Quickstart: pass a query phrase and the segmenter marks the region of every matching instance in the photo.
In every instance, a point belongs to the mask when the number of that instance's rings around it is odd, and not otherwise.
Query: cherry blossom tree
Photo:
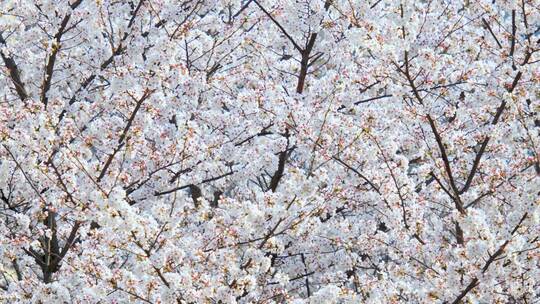
[[[540,6],[539,0],[420,1],[400,0],[4,0],[0,4],[0,301],[7,303],[537,303],[540,299]]]

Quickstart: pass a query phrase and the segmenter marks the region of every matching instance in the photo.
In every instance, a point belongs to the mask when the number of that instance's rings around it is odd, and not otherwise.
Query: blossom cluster
[[[540,2],[536,0],[421,1],[396,0],[2,0],[0,8],[0,303],[534,303],[540,300]]]

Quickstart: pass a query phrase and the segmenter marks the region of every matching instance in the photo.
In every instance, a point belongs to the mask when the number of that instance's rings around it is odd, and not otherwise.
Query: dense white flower
[[[540,14],[535,1],[454,1],[240,0],[174,1],[48,0],[44,1],[0,1],[0,249],[0,302],[16,303],[285,303],[473,303],[536,302],[540,297],[538,250],[540,169],[538,130],[540,85],[538,37]]]

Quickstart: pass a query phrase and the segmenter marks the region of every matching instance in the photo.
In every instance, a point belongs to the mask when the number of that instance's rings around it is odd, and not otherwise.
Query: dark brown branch
[[[22,273],[16,259],[15,259],[13,260],[12,261],[12,265],[14,270],[15,270],[18,282],[19,280],[20,282],[23,278]]]
[[[41,193],[36,187],[34,183],[23,169],[21,165],[15,156],[7,146],[8,145],[3,144],[3,146],[11,157],[19,169],[22,173],[25,179],[40,199],[45,206],[47,204]]]
[[[471,170],[468,176],[465,184],[461,190],[458,192],[461,194],[465,193],[470,187],[472,183],[472,181],[475,175],[477,170],[480,163],[481,158],[484,153],[489,141],[489,137],[486,137],[482,143],[482,144],[473,162],[473,165]]]
[[[458,296],[452,303],[453,304],[457,304],[461,303],[460,301],[473,289],[477,286],[479,282],[478,278],[475,277],[469,284]]]
[[[512,29],[511,44],[509,56],[512,57],[514,54],[516,38],[516,11],[514,10],[512,10]]]
[[[273,134],[271,131],[268,131],[269,128],[273,126],[273,123],[270,123],[269,125],[263,128],[262,129],[260,132],[245,139],[240,142],[235,144],[235,146],[240,146],[254,138],[259,136],[263,136]]]
[[[289,143],[288,138],[289,134],[287,129],[286,132],[285,136],[287,139],[287,148],[283,151],[279,152],[278,168],[277,169],[273,175],[270,182],[269,189],[273,191],[271,192],[276,192],[279,183],[283,175],[286,162],[289,150],[288,147]]]
[[[484,273],[488,270],[490,266],[499,256],[503,254],[506,247],[509,243],[511,238],[503,243],[497,250],[495,253],[490,255],[488,259],[484,265],[482,269],[482,273]],[[479,281],[478,277],[474,277],[464,290],[460,293],[452,303],[453,304],[457,304],[473,289],[478,285]],[[513,229],[511,233],[512,237],[522,224],[527,217],[529,213],[525,212],[521,219]]]
[[[184,185],[160,192],[156,192],[155,191],[154,196],[160,196],[168,194],[191,187],[194,184],[187,184],[189,185]],[[203,184],[221,179],[228,176],[233,174],[235,172],[231,170],[231,171],[221,175],[207,179],[206,179],[199,183],[199,184]]]
[[[60,249],[58,237],[57,232],[57,213],[53,211],[46,207],[43,211],[47,213],[47,217],[43,220],[44,224],[51,232],[51,237],[46,236],[46,235],[41,238],[42,249],[44,250],[44,254],[41,256],[43,263],[42,267],[43,277],[44,282],[47,283],[51,282],[52,276],[55,272],[59,270],[60,259]]]
[[[470,187],[473,179],[477,171],[482,157],[489,142],[490,138],[488,135],[483,141],[479,150],[476,155],[470,172],[467,178],[466,182],[464,186],[459,193],[463,193],[467,191]],[[507,103],[504,99],[497,109],[496,113],[491,123],[492,125],[496,125],[498,123],[501,116],[505,109]],[[511,85],[507,90],[511,93],[515,89],[522,75],[521,71],[516,74]]]
[[[171,40],[175,37],[178,32],[187,21],[188,21],[189,17],[193,15],[193,14],[199,7],[203,2],[205,0],[198,0],[193,6],[193,7],[189,13],[178,23],[175,23],[176,27],[175,29],[170,36],[170,40]],[[187,53],[187,49],[186,47],[186,51]]]
[[[272,21],[281,31],[291,42],[296,49],[300,52],[302,53],[304,51],[288,33],[278,21],[256,0],[253,0],[254,3],[269,17]]]
[[[109,167],[117,152],[124,146],[126,137],[136,116],[136,115],[140,108],[142,104],[154,91],[146,90],[141,98],[137,101],[136,106],[134,110],[129,118],[127,123],[118,141],[118,145],[114,150],[109,156],[102,169],[97,179],[97,182],[100,182],[107,172]]]
[[[47,65],[46,65],[44,78],[42,83],[41,94],[40,99],[46,109],[48,103],[48,99],[47,94],[50,89],[55,65],[57,56],[60,50],[61,46],[61,39],[65,31],[71,17],[71,14],[67,14],[63,19],[57,32],[54,36],[54,41],[52,47],[52,51],[49,55],[47,59]],[[78,0],[70,6],[73,10],[77,8],[82,2],[82,0]]]
[[[456,208],[461,214],[465,214],[466,210],[464,209],[463,204],[459,196],[459,194],[451,168],[449,159],[441,136],[434,121],[428,113],[427,117],[430,127],[435,137],[444,165],[446,173],[448,177],[450,186],[454,194],[452,197],[455,203]],[[405,76],[412,90],[415,97],[420,104],[424,104],[423,99],[420,95],[418,90],[411,75],[409,67],[410,63],[408,57],[408,53],[409,52],[405,51],[405,70],[398,68]]]
[[[356,105],[369,102],[372,101],[386,98],[393,97],[393,95],[391,94],[386,94],[384,95],[378,96],[369,98],[362,100],[354,102],[354,105]]]
[[[289,279],[289,281],[293,281],[301,279],[312,275],[315,274],[315,271],[311,271],[304,274],[300,275],[299,275],[295,277]],[[277,282],[271,282],[267,284],[269,285],[273,285],[280,284]]]
[[[63,190],[66,194],[69,201],[74,205],[76,205],[76,204],[72,195],[69,191],[66,184],[65,183],[60,172],[53,162],[51,162],[50,165],[53,169],[54,174],[57,176],[58,181],[60,184]]]
[[[276,191],[278,185],[280,180],[283,175],[285,165],[287,157],[287,151],[283,151],[279,153],[279,156],[278,167],[271,179],[269,188],[274,192]]]
[[[199,201],[197,200],[202,197],[202,193],[201,188],[195,185],[190,185],[189,187],[191,194],[192,199],[195,206],[195,207],[199,207]]]
[[[305,280],[307,295],[308,299],[311,295],[311,293],[309,281],[309,277],[307,269],[306,261],[305,260],[305,256],[303,252],[301,255],[301,259],[304,266],[304,270],[305,272],[304,277],[305,275]]]
[[[303,93],[306,78],[309,66],[310,54],[313,48],[317,35],[317,33],[310,34],[310,38],[306,46],[305,50],[301,51],[302,58],[300,64],[301,64],[298,82],[297,85],[296,92],[300,94]]]
[[[157,267],[153,266],[152,266],[154,270],[155,270],[159,277],[161,281],[165,284],[167,288],[170,288],[170,284],[169,283],[165,278],[161,272]]]
[[[210,202],[210,206],[214,208],[218,207],[220,198],[222,197],[223,193],[221,190],[216,190],[218,191],[214,191],[213,195],[213,199],[211,203]]]
[[[44,252],[43,255],[37,252],[32,248],[27,249],[29,250],[24,249],[26,253],[30,255],[41,268],[43,276],[43,281],[49,284],[52,280],[52,275],[60,269],[60,263],[70,249],[76,241],[77,232],[80,227],[80,223],[76,221],[72,228],[70,234],[61,250],[60,251],[59,241],[57,235],[57,228],[56,213],[46,209],[43,211],[47,212],[47,216],[44,220],[44,225],[51,230],[52,234],[50,238],[45,236],[40,239],[42,248]]]
[[[465,83],[461,81],[453,83],[450,84],[434,86],[430,88],[424,89],[418,89],[419,92],[421,92],[438,89],[442,88],[446,88],[455,86]],[[356,105],[369,102],[375,100],[392,97],[395,95],[389,94],[384,94],[386,95],[382,95],[354,102],[354,105]]]
[[[454,194],[453,196],[456,207],[460,213],[465,214],[466,212],[463,206],[463,204],[459,196],[459,192],[456,185],[451,169],[450,162],[447,155],[445,146],[433,120],[429,114],[427,117],[431,128],[436,140],[444,165],[446,173],[447,173],[450,185]]]
[[[9,71],[10,78],[15,87],[17,94],[22,101],[26,100],[28,97],[25,87],[21,79],[21,74],[17,64],[13,58],[6,56],[0,49],[0,55],[5,65]],[[0,32],[0,44],[6,45],[6,41],[5,41]]]
[[[233,19],[240,15],[251,3],[252,2],[254,1],[252,0],[247,1],[233,16]]]
[[[486,18],[482,18],[482,20],[484,24],[489,31],[499,47],[500,48],[502,48],[502,46],[498,39],[497,38],[489,24],[485,19]]]
[[[457,221],[456,220],[454,224],[455,226],[456,236],[456,240],[459,245],[463,245],[464,243],[464,234],[462,229]]]
[[[269,232],[265,235],[262,241],[257,248],[262,249],[264,246],[268,241],[274,234],[277,229],[282,222],[283,222],[284,218],[280,218],[273,228],[271,228]]]
[[[453,195],[443,184],[440,179],[436,176],[434,172],[431,172],[431,175],[432,177],[436,182],[443,190],[452,200],[456,200],[455,199]]]
[[[353,172],[370,185],[370,187],[374,190],[379,194],[381,194],[381,193],[379,189],[375,184],[360,172],[354,168],[337,157],[333,156],[335,157],[332,158]]]
[[[80,222],[76,221],[73,227],[64,246],[61,251],[59,257],[59,261],[63,259],[69,250],[76,241],[77,232],[81,225]]]
[[[370,9],[374,9],[381,1],[382,3],[382,0],[378,0],[378,1],[371,5],[370,8]]]
[[[115,57],[123,53],[125,49],[123,44],[129,36],[129,32],[126,31],[115,49],[112,50],[112,55],[107,59],[100,65],[100,71],[104,70],[113,62]],[[72,96],[69,101],[69,105],[73,105],[77,100],[78,95],[88,87],[97,76],[96,72],[87,78],[81,83],[79,87]],[[131,18],[128,25],[127,29],[130,29],[134,22],[134,20],[143,4],[145,0],[140,0],[135,10],[131,14]],[[60,114],[58,120],[57,126],[59,126],[64,117],[68,110],[63,110]]]

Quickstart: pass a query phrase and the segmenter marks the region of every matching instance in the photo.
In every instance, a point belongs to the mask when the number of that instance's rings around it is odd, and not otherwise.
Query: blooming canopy
[[[319,0],[3,0],[0,9],[0,301],[8,303],[533,303],[540,299],[540,1]]]

